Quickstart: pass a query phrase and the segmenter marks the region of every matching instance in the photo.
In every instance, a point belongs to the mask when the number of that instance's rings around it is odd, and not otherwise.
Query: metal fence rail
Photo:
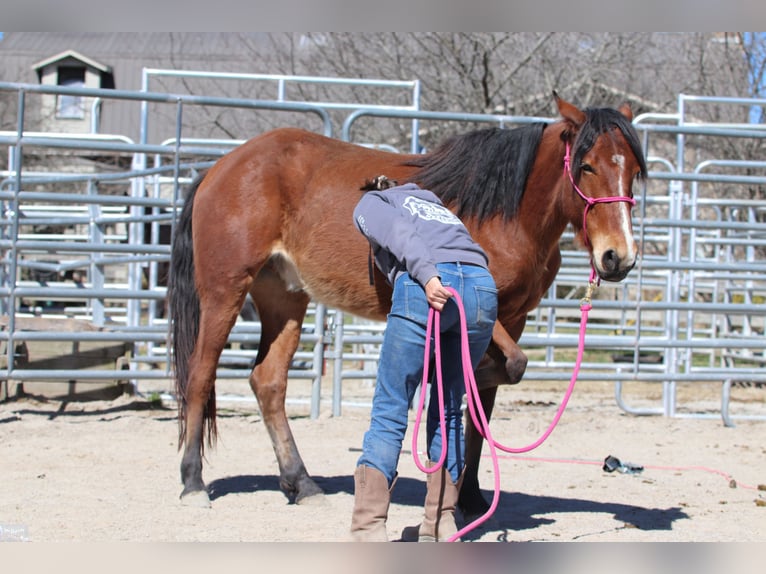
[[[163,267],[169,261],[169,246],[163,233],[172,228],[182,202],[180,188],[239,141],[210,140],[182,132],[181,111],[188,106],[213,105],[296,112],[318,116],[322,133],[333,136],[326,110],[315,104],[36,86],[0,83],[0,91],[17,95],[20,113],[16,132],[0,132],[0,145],[8,149],[8,168],[0,174],[0,311],[0,345],[4,345],[0,381],[128,380],[138,387],[140,380],[169,379],[168,320],[164,315]],[[635,118],[650,166],[649,182],[642,188],[634,214],[634,228],[644,252],[635,270],[620,284],[602,284],[594,299],[580,379],[614,384],[616,402],[629,413],[674,416],[711,416],[711,412],[689,412],[676,402],[677,383],[721,382],[720,416],[730,425],[737,417],[766,418],[766,414],[729,414],[733,382],[765,383],[764,303],[766,299],[766,199],[751,199],[743,190],[760,189],[753,197],[762,198],[766,189],[766,162],[755,160],[734,162],[709,158],[689,166],[689,138],[766,138],[764,126],[691,124],[683,118],[688,96],[680,97],[678,114]],[[60,93],[98,98],[163,103],[178,109],[175,131],[157,145],[101,134],[78,135],[28,132],[24,128],[24,109],[27,96]],[[384,325],[354,319],[313,304],[290,376],[312,380],[311,413],[315,417],[329,390],[321,388],[324,365],[333,365],[331,397],[333,415],[341,415],[344,380],[373,379]],[[568,380],[573,370],[579,320],[579,301],[587,284],[589,265],[586,254],[573,248],[569,231],[562,238],[563,267],[540,306],[530,314],[520,343],[530,358],[525,380]],[[111,365],[82,369],[39,367],[25,359],[26,346],[63,344],[69,346],[125,344],[126,353]],[[408,119],[420,125],[444,121],[507,126],[552,119],[527,117],[448,113],[378,107],[351,111],[344,124],[341,137],[350,141],[355,120],[367,116],[379,121]],[[217,372],[220,378],[247,378],[260,333],[258,321],[240,319],[233,331]],[[95,169],[93,164],[74,161],[66,170],[44,170],[32,163],[33,158],[61,155],[74,159],[89,153],[119,157],[119,168]],[[621,396],[625,382],[646,381],[662,384],[662,399],[655,408],[634,408]],[[742,103],[715,98],[715,104]],[[728,186],[725,197],[716,186]]]
[[[322,107],[304,103],[246,100],[138,92],[0,83],[0,93],[15,93],[18,103],[17,131],[0,132],[0,145],[8,148],[8,164],[0,178],[0,309],[4,318],[0,326],[0,343],[3,347],[0,380],[27,381],[116,380],[169,379],[171,370],[167,358],[168,322],[163,313],[166,290],[158,267],[169,262],[170,246],[160,238],[161,227],[172,230],[182,202],[181,188],[232,147],[228,143],[183,137],[181,122],[183,108],[193,106],[216,106],[308,114],[319,118],[319,132],[332,136],[330,117]],[[161,144],[136,143],[123,136],[29,132],[23,126],[29,98],[41,95],[69,94],[102,100],[164,103],[177,109],[174,135]],[[44,359],[45,368],[35,368],[35,361],[28,361],[29,346],[77,355],[83,345],[105,346],[115,342],[125,344],[126,356],[104,366],[73,370]],[[231,335],[234,343],[257,340],[258,324],[243,324]],[[45,157],[67,158],[71,164],[65,171],[43,170]],[[309,318],[305,342],[321,351],[321,328],[312,333]],[[314,380],[317,390],[321,372],[316,369],[300,369],[290,375]],[[110,156],[118,167],[78,159],[95,155]],[[324,308],[314,311],[318,327],[322,326]],[[315,352],[309,364],[322,365]]]
[[[637,117],[634,124],[642,136],[650,172],[634,212],[634,229],[644,250],[636,269],[619,285],[601,284],[593,304],[580,379],[615,383],[616,402],[629,413],[674,416],[721,416],[728,426],[737,418],[766,419],[766,408],[754,415],[730,414],[731,386],[735,382],[765,383],[766,339],[763,335],[766,295],[765,209],[766,162],[707,159],[688,167],[689,137],[766,139],[766,126],[747,124],[692,124],[684,117],[688,101],[709,102],[721,105],[763,105],[766,101],[735,98],[708,98],[680,95],[678,114],[662,114],[661,123],[647,123],[651,118]],[[524,380],[569,380],[573,371],[579,321],[579,301],[587,283],[589,263],[584,253],[571,249],[572,235],[566,232],[562,239],[563,265],[548,293],[528,319],[520,344],[531,357]],[[720,380],[722,387],[720,413],[685,412],[677,403],[676,384]],[[662,402],[654,409],[633,409],[622,399],[622,387],[626,381],[653,381],[663,384]],[[425,121],[460,121],[508,126],[543,119],[411,111],[395,115]],[[390,118],[394,112],[382,110],[358,110],[347,117],[342,136],[349,138],[355,121],[361,117]],[[342,371],[342,358],[337,356],[333,389],[339,393],[343,379],[364,376],[355,370]],[[724,197],[712,187],[725,184],[730,192]],[[760,189],[759,199],[746,199],[753,187]]]

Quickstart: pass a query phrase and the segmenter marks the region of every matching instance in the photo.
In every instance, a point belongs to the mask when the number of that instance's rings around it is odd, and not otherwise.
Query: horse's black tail
[[[189,362],[194,349],[199,331],[200,313],[200,303],[195,281],[192,233],[192,214],[195,195],[204,175],[197,178],[190,187],[173,237],[168,284],[168,299],[172,328],[172,345],[175,385],[178,407],[179,431],[179,450],[186,437],[187,386],[189,379]],[[212,444],[217,436],[216,421],[216,400],[214,387],[204,408],[203,433],[207,427],[207,444]]]

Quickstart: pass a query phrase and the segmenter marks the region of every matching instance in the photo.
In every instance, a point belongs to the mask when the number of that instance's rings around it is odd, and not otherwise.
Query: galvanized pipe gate
[[[414,92],[411,106],[355,106],[270,100],[265,101],[0,83],[0,93],[17,97],[17,130],[0,133],[0,144],[8,150],[8,164],[0,179],[0,307],[2,311],[0,381],[129,381],[138,389],[142,379],[170,380],[168,317],[164,316],[163,266],[170,258],[165,230],[172,230],[182,202],[182,187],[239,141],[184,137],[181,120],[185,109],[199,105],[298,113],[318,118],[321,133],[335,136],[327,109],[346,106],[350,111],[338,137],[351,141],[354,123],[360,118],[409,120],[414,124],[447,121],[508,126],[551,118],[429,112],[417,110],[418,84],[401,86]],[[765,125],[689,123],[686,109],[689,104],[766,105],[766,100],[680,96],[677,113],[639,116],[633,123],[642,135],[651,174],[634,211],[634,228],[644,251],[635,270],[621,284],[601,286],[591,316],[580,379],[613,383],[617,403],[629,413],[674,416],[722,416],[726,425],[736,418],[766,418],[766,413],[740,415],[729,413],[731,387],[735,380],[766,384],[764,322],[766,295],[766,199],[766,160],[723,161],[709,158],[692,164],[690,138],[766,139]],[[332,364],[332,415],[341,415],[344,379],[374,379],[375,363],[384,325],[344,319],[343,313],[313,304],[290,377],[312,380],[311,416],[319,415],[324,365]],[[563,266],[547,296],[531,315],[520,344],[531,356],[525,380],[569,380],[573,366],[579,298],[587,280],[589,265],[585,253],[572,248],[568,232],[562,239]],[[25,129],[25,112],[29,99],[62,94],[142,104],[141,142],[134,142],[121,135],[35,133]],[[258,345],[259,323],[242,317],[234,328],[218,369],[219,378],[247,378],[255,351],[241,348]],[[64,344],[73,355],[87,347],[121,346],[124,351],[108,368],[78,368],[25,356],[31,346]],[[677,405],[676,385],[706,381],[721,382],[721,402],[718,414],[685,412]],[[623,398],[623,386],[631,381],[653,381],[663,386],[661,405],[635,409]],[[175,108],[175,131],[158,144],[148,144],[149,102]],[[94,156],[114,158],[115,167],[105,171],[102,163],[82,160]],[[53,157],[62,167],[41,169]],[[415,126],[410,147],[419,150]],[[753,199],[741,190],[759,188]],[[725,198],[717,189],[727,185]]]

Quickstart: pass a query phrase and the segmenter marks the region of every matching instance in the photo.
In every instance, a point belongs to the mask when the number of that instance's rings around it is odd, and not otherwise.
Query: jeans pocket
[[[474,288],[477,304],[476,315],[476,322],[478,326],[494,325],[497,315],[497,289],[493,287],[479,285],[475,285]]]

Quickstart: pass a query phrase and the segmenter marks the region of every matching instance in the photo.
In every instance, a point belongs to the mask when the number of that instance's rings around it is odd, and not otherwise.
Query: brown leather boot
[[[355,491],[354,507],[351,526],[351,536],[354,541],[363,542],[387,542],[386,520],[390,503],[390,495],[396,481],[396,476],[390,487],[384,474],[376,469],[365,465],[359,465],[354,472]]]
[[[437,542],[447,541],[458,531],[454,514],[461,485],[463,480],[464,472],[461,472],[457,483],[453,483],[450,476],[444,466],[437,471],[427,475],[427,491],[424,506],[424,518],[419,526],[407,527],[402,532],[402,541]],[[434,465],[431,461],[427,461],[428,468]]]

